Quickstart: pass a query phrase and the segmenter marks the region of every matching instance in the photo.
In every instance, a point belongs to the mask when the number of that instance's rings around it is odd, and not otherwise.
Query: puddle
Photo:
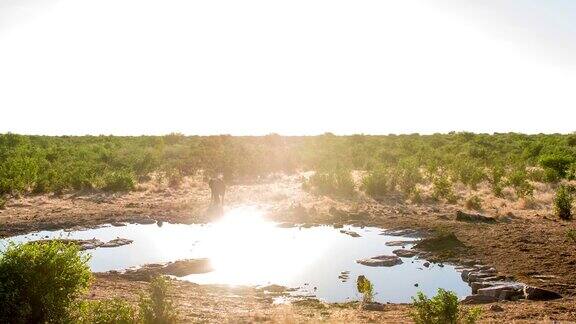
[[[408,237],[380,235],[384,230],[378,228],[345,226],[343,230],[358,233],[361,237],[354,237],[328,226],[320,226],[308,228],[284,228],[264,219],[258,210],[248,207],[230,210],[222,220],[214,223],[185,225],[164,223],[161,227],[155,224],[131,224],[120,227],[109,226],[82,231],[45,231],[8,238],[13,241],[20,242],[47,238],[98,239],[106,242],[119,237],[134,240],[132,244],[111,248],[99,248],[82,252],[91,254],[90,268],[96,272],[125,269],[146,264],[196,258],[209,258],[215,270],[209,273],[189,275],[180,279],[202,284],[262,285],[277,284],[298,289],[297,294],[310,295],[329,302],[343,302],[362,298],[356,291],[356,278],[360,275],[366,276],[374,285],[377,302],[410,302],[417,291],[422,291],[428,295],[434,295],[438,287],[453,291],[462,298],[470,294],[471,289],[452,265],[440,266],[432,263],[428,268],[423,265],[426,261],[413,257],[402,258],[403,263],[390,267],[371,267],[358,264],[355,260],[390,254],[400,246],[387,246],[386,242],[414,239]],[[7,239],[0,240],[0,250],[6,243]]]

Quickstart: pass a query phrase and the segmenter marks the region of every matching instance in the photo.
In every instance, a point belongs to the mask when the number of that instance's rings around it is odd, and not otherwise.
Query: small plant
[[[5,208],[7,202],[7,200],[4,196],[0,195],[0,210],[6,209]]]
[[[74,323],[85,324],[134,324],[138,323],[134,309],[130,304],[123,300],[119,299],[111,299],[113,300],[90,301],[84,301],[75,306],[72,312],[72,318]]]
[[[468,323],[475,323],[481,315],[479,308],[474,308],[468,311],[465,311],[460,308],[458,303],[458,299],[455,293],[439,288],[436,296],[429,298],[422,292],[418,292],[416,297],[412,297],[414,310],[411,312],[411,316],[415,323],[420,324],[445,324]]]
[[[472,210],[481,211],[482,209],[482,204],[483,202],[481,198],[475,195],[473,195],[466,200],[465,207]]]
[[[149,296],[141,296],[139,304],[139,317],[143,324],[167,324],[176,322],[177,312],[168,296],[170,286],[168,281],[163,277],[159,276],[151,281],[149,289]]]
[[[0,306],[0,323],[11,323],[15,318],[24,323],[60,322],[67,318],[69,308],[80,294],[86,290],[90,281],[91,273],[87,264],[89,259],[88,255],[79,254],[79,248],[73,244],[68,245],[60,242],[42,242],[44,243],[9,244],[6,250],[0,254]]]
[[[566,231],[566,235],[567,239],[573,241],[571,242],[576,242],[576,229],[569,229]]]
[[[364,275],[360,275],[357,279],[357,291],[362,294],[363,294],[363,302],[366,303],[372,303],[374,298],[374,289],[373,285]]]
[[[556,215],[560,218],[564,220],[570,220],[572,217],[572,206],[574,198],[573,195],[574,188],[564,185],[558,186],[554,200],[554,208]]]

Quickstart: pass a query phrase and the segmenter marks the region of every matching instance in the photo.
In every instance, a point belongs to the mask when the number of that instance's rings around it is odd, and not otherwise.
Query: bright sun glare
[[[291,231],[283,230],[277,227],[277,224],[266,219],[262,211],[252,207],[247,207],[231,210],[219,221],[212,224],[202,247],[204,254],[210,259],[215,271],[207,275],[212,281],[225,282],[232,284],[257,284],[266,281],[272,282],[292,277],[294,278],[305,272],[306,268],[313,265],[331,245],[331,240],[318,237],[318,243],[312,248],[307,248],[308,240],[300,240],[296,237],[301,234],[297,228]]]

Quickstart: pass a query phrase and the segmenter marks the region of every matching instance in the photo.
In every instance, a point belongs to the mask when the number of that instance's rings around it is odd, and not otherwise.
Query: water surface
[[[97,239],[107,241],[120,237],[133,240],[133,244],[112,248],[100,248],[83,252],[91,254],[90,266],[93,271],[121,270],[146,264],[193,258],[209,258],[215,270],[209,273],[189,275],[181,279],[201,284],[260,285],[276,284],[296,288],[299,294],[312,295],[329,302],[339,302],[361,299],[356,290],[356,277],[364,274],[374,285],[377,302],[410,302],[417,291],[422,291],[428,295],[434,295],[438,287],[456,292],[460,298],[470,294],[470,287],[460,279],[460,274],[450,265],[441,266],[433,263],[428,268],[422,265],[427,261],[416,258],[402,258],[403,264],[390,267],[369,267],[357,264],[355,260],[380,255],[393,255],[392,251],[402,247],[389,247],[384,244],[389,241],[414,240],[406,237],[382,235],[383,229],[370,227],[362,228],[346,225],[344,229],[361,234],[357,238],[341,233],[339,229],[328,226],[281,228],[276,223],[265,220],[261,212],[254,208],[244,207],[231,210],[220,221],[208,224],[173,224],[165,223],[161,226],[154,224],[131,224],[120,227],[109,226],[81,231],[45,231],[9,238],[13,241],[20,242],[49,238]],[[349,280],[345,282],[338,278],[343,271],[349,271]],[[7,240],[0,240],[0,249],[5,245]]]

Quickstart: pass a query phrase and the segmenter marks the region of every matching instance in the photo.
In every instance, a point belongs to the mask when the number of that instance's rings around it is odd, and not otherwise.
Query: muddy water
[[[375,299],[381,302],[409,302],[418,290],[432,296],[438,288],[452,290],[462,297],[470,294],[470,287],[460,279],[460,274],[450,265],[441,266],[433,263],[428,267],[423,266],[426,261],[415,257],[402,259],[403,263],[390,267],[370,267],[358,264],[356,260],[381,255],[393,255],[392,251],[402,247],[386,246],[385,242],[414,239],[402,237],[382,235],[382,228],[360,228],[348,226],[343,229],[357,233],[361,237],[353,237],[329,226],[320,226],[308,228],[283,228],[272,222],[266,221],[258,210],[248,207],[230,210],[220,221],[203,225],[165,224],[161,226],[155,225],[130,224],[120,227],[109,226],[81,231],[45,231],[9,238],[13,241],[20,242],[49,238],[97,239],[107,241],[120,237],[133,240],[133,244],[112,248],[100,248],[83,252],[91,254],[90,267],[95,272],[125,269],[145,264],[193,258],[209,258],[215,270],[209,273],[189,275],[181,279],[203,284],[260,285],[277,284],[297,288],[297,294],[312,295],[330,302],[340,302],[360,299],[360,295],[356,291],[356,277],[364,274],[374,285],[376,294]],[[343,272],[349,272],[347,281],[339,277]],[[1,250],[8,240],[0,240]]]

